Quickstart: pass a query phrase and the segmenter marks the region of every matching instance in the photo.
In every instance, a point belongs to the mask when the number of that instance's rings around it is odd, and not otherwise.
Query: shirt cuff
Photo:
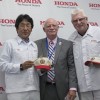
[[[77,91],[77,89],[75,88],[70,88],[70,90],[73,90]]]

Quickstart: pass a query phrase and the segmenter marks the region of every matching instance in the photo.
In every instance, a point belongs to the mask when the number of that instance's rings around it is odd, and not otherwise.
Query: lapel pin
[[[59,42],[59,45],[63,44],[61,43],[63,42]]]

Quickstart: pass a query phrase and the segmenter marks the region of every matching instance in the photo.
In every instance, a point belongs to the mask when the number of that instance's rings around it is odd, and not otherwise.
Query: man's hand
[[[44,69],[40,69],[41,71],[41,73],[43,73],[47,72],[47,70],[43,68]]]
[[[74,100],[76,97],[76,91],[74,90],[69,90],[68,96],[68,100]]]
[[[34,65],[34,62],[32,61],[24,61],[26,62],[22,63],[23,70],[30,68]]]

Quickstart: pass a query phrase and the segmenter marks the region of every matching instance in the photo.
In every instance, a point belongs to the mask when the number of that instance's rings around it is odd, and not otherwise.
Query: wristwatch
[[[23,66],[24,65],[20,64],[20,71],[21,71],[25,70],[23,68]]]

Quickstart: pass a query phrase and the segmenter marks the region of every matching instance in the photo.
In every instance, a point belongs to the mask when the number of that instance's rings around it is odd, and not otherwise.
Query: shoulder
[[[60,41],[64,44],[72,44],[72,41],[65,39],[59,38],[59,42]]]
[[[89,34],[95,34],[93,33],[97,34],[100,34],[100,27],[96,26],[93,26],[89,25],[89,27],[87,31]]]
[[[6,44],[12,44],[17,40],[13,39],[8,39],[10,40],[7,40],[3,43]]]
[[[29,42],[35,47],[37,47],[36,43],[33,41]]]
[[[44,38],[34,41],[36,44],[41,44],[42,42],[46,40],[46,38]]]
[[[92,30],[96,29],[94,30],[100,30],[100,27],[96,26],[93,26],[89,25],[89,28]]]
[[[99,35],[100,33],[100,27],[95,26],[91,26],[91,31],[89,32],[92,32],[95,36],[96,34]]]
[[[78,34],[77,31],[75,31],[69,36],[68,40],[73,42],[75,38],[76,38]]]
[[[3,46],[3,51],[7,52],[8,50],[10,52],[11,51],[13,46],[15,46],[14,43],[15,45],[15,40],[14,39],[11,39],[4,41]]]
[[[100,39],[100,27],[96,26],[93,26],[89,25],[88,34],[92,35],[94,38]]]

